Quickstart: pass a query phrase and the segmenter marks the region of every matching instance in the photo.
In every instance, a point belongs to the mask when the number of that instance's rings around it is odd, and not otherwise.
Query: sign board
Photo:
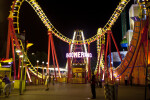
[[[66,58],[83,58],[90,57],[91,59],[92,55],[91,53],[81,52],[73,52],[71,53],[66,53]]]

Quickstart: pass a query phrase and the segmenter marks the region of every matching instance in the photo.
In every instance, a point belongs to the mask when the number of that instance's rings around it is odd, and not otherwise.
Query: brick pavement
[[[53,86],[54,85],[50,85],[50,89],[47,91],[45,91],[45,87],[41,85],[39,86],[27,86],[27,88],[23,95],[19,95],[19,92],[16,92],[19,90],[16,90],[11,93],[10,97],[6,98],[2,97],[0,97],[0,100],[88,100],[92,96],[91,93],[90,84],[56,84]],[[118,93],[118,100],[144,100],[144,87],[132,86],[119,86]],[[96,100],[105,100],[104,95],[104,89],[102,88],[96,88],[96,94],[97,96]]]

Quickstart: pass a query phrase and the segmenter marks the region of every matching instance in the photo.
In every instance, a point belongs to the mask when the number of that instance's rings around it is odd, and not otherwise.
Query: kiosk
[[[5,76],[6,74],[7,76],[11,81],[11,72],[12,62],[13,64],[12,59],[1,59],[0,62],[0,89],[3,89],[5,85],[4,81],[3,83],[2,80]]]
[[[86,64],[84,63],[73,63],[72,66],[72,83],[75,83],[82,84],[86,83]]]

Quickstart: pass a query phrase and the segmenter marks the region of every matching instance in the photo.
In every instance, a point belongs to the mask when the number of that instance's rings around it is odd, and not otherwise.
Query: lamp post
[[[20,72],[21,60],[20,56],[19,55],[19,59],[18,72],[18,81],[20,78]],[[22,51],[20,49],[16,49],[16,53],[18,54]]]
[[[44,61],[42,61],[42,86],[43,84],[43,77],[44,65]]]
[[[39,60],[37,60],[37,85],[38,83],[38,66]]]
[[[18,56],[22,59],[21,62],[22,62],[21,67],[21,72],[20,81],[20,85],[19,90],[20,96],[22,93],[22,89],[23,91],[22,86],[22,80],[23,74],[22,76],[23,72],[23,66],[24,64],[23,55]]]
[[[48,73],[49,69],[47,69],[46,71],[46,75]],[[48,62],[46,62],[47,67],[48,66]]]

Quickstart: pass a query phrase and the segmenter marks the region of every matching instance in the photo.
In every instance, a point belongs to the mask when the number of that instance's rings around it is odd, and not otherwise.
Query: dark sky
[[[51,0],[37,0],[38,3],[41,7],[51,22],[55,27],[58,30],[64,35],[70,38],[72,38],[74,30],[79,29],[83,30],[84,34],[84,35],[86,39],[96,34],[99,27],[104,27],[104,26],[107,22],[111,16],[113,12],[117,6],[119,4],[120,0],[100,0],[96,1],[74,0],[67,2],[69,1]],[[48,37],[46,28],[34,11],[31,6],[27,3],[23,3],[20,13],[20,25],[21,33],[24,29],[26,32],[26,40],[35,44],[29,49],[29,53],[35,52],[38,51],[43,51],[47,53]],[[63,67],[66,62],[65,54],[68,52],[68,44],[54,37],[54,42],[58,59],[60,63]],[[119,17],[112,29],[113,34],[120,49],[121,50],[120,44],[121,40],[121,21],[120,17]],[[95,58],[96,56],[96,42],[95,42],[91,44],[91,52]],[[112,50],[115,51],[115,48],[113,44],[112,46]],[[131,3],[127,6],[127,12]],[[130,1],[133,2],[133,0]]]

